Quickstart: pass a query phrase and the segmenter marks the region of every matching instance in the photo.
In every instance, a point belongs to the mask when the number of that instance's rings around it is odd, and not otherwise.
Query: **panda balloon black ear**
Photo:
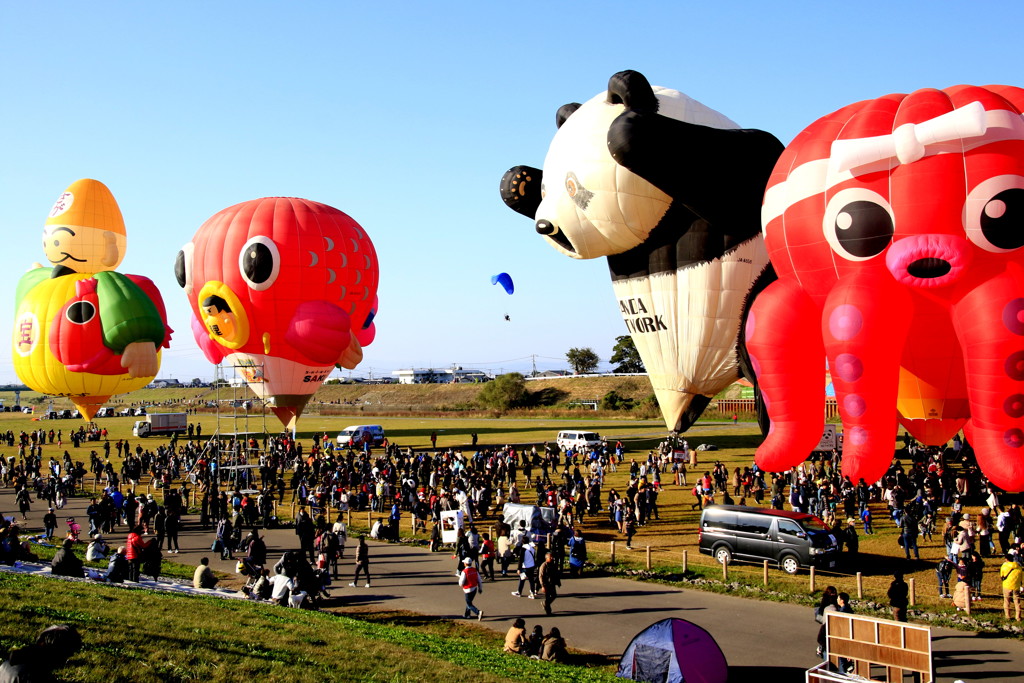
[[[556,127],[560,128],[564,122],[568,119],[571,114],[581,107],[580,103],[573,102],[561,106],[556,113]]]
[[[613,104],[624,104],[626,108],[638,111],[656,112],[658,108],[658,101],[649,82],[644,75],[636,71],[628,70],[614,74],[610,79],[608,86],[608,103]]]

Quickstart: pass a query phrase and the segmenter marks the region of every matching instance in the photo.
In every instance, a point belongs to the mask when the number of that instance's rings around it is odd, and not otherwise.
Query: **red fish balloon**
[[[1024,250],[1024,90],[1007,86],[963,86],[939,90],[927,89],[852,104],[809,125],[783,153],[768,184],[762,214],[767,250],[779,278],[757,298],[746,327],[747,342],[772,422],[772,430],[757,452],[758,464],[776,472],[800,462],[820,437],[823,398],[819,386],[823,357],[827,357],[845,430],[843,472],[854,479],[876,480],[891,462],[897,419],[917,435],[941,444],[964,426],[969,430],[981,469],[996,485],[1009,490],[1024,490]]]
[[[54,205],[46,221],[43,236],[44,252],[51,267],[36,267],[28,271],[18,283],[13,351],[14,367],[21,381],[40,393],[69,397],[89,421],[112,394],[129,392],[146,386],[157,374],[160,363],[160,349],[169,345],[171,334],[160,292],[148,278],[114,272],[126,253],[126,231],[121,212],[110,190],[98,180],[82,179],[70,184]]]
[[[174,270],[193,310],[192,328],[198,343],[211,363],[225,362],[240,367],[252,391],[268,401],[281,422],[292,429],[309,399],[336,365],[352,369],[362,360],[362,347],[373,341],[379,266],[374,246],[365,231],[348,215],[330,206],[305,199],[276,197],[252,200],[224,209],[205,222],[178,255]]]

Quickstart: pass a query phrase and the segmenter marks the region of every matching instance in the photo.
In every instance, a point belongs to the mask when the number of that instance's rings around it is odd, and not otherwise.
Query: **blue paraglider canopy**
[[[514,294],[514,284],[510,275],[504,272],[491,276],[491,284],[501,284],[508,295]]]

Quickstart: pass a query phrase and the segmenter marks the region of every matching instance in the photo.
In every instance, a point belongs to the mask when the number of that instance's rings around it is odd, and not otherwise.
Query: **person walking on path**
[[[22,516],[23,520],[28,520],[27,515],[31,510],[30,505],[33,501],[30,496],[27,486],[24,486],[18,490],[16,496],[16,501],[19,507],[19,510]]]
[[[459,576],[458,582],[464,593],[465,607],[464,618],[468,619],[475,614],[478,621],[482,620],[483,612],[472,603],[478,593],[482,593],[482,584],[479,573],[473,566],[473,560],[467,557],[463,561],[464,567]]]
[[[354,578],[349,587],[356,587],[361,572],[365,573],[365,588],[371,588],[371,580],[369,571],[368,548],[365,540],[365,536],[360,535],[358,539],[358,545],[356,551],[356,560]]]
[[[44,533],[45,539],[52,539],[57,526],[57,518],[54,512],[54,507],[49,507],[47,512],[43,517]]]
[[[315,564],[316,560],[315,549],[315,544],[316,528],[310,515],[304,508],[300,508],[296,519],[294,533],[298,536],[303,553],[308,555],[310,564]]]
[[[525,541],[522,547],[522,552],[519,569],[519,583],[516,591],[512,592],[513,596],[520,597],[525,584],[529,582],[530,592],[529,599],[535,599],[537,590],[536,584],[537,580],[536,553],[536,546],[532,539]]]
[[[1020,600],[1019,593],[1022,583],[1023,570],[1016,560],[1016,554],[1006,554],[1004,563],[1000,567],[999,575],[1002,582],[1003,604],[1004,615],[1006,619],[1010,619],[1010,613],[1009,609],[1011,597],[1015,608],[1015,621],[1020,622],[1021,618]]]
[[[904,580],[904,576],[902,572],[896,572],[887,594],[893,613],[893,617],[896,621],[903,622],[907,622],[907,608],[909,605],[909,586]]]
[[[553,560],[553,556],[551,552],[545,554],[545,560],[540,568],[539,575],[539,579],[541,586],[541,590],[544,594],[544,608],[547,615],[552,615],[552,605],[557,597],[557,588],[561,585],[558,566]]]

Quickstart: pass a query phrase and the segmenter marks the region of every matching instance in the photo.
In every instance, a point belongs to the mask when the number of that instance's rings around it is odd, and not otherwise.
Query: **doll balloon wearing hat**
[[[146,277],[113,272],[125,256],[126,232],[121,212],[110,190],[102,182],[82,178],[68,187],[53,206],[44,226],[43,245],[50,267],[35,264],[20,280],[16,292],[17,307],[13,344],[15,369],[20,379],[33,389],[47,394],[69,396],[88,421],[111,395],[133,391],[147,385],[159,371],[160,348],[168,346],[172,330],[167,326],[165,308],[157,287]]]

